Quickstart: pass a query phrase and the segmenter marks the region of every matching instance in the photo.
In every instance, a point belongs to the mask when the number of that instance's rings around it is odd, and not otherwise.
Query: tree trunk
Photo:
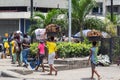
[[[80,26],[80,37],[82,43],[83,41],[83,31],[82,33],[83,29],[83,25],[82,22],[83,21],[79,22]]]

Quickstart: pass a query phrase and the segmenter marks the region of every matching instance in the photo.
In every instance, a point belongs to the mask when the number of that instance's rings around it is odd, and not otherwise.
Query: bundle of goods
[[[46,27],[47,36],[54,36],[58,34],[61,30],[60,26],[59,26],[55,24],[50,24],[47,26]]]
[[[41,29],[39,28],[35,30],[36,39],[39,40],[44,39],[44,34],[46,30],[45,29]]]
[[[94,40],[96,40],[96,41],[101,39],[102,37],[102,33],[100,31],[94,30],[90,30],[92,31],[87,32],[87,37],[90,38],[88,39],[93,41]]]
[[[46,32],[60,32],[61,31],[60,26],[59,26],[55,24],[48,24],[50,25],[46,26]]]

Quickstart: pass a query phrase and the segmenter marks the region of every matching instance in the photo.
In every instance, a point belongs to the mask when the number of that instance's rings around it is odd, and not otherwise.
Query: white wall
[[[42,7],[46,7],[53,8],[57,8],[58,3],[59,4],[59,8],[67,8],[68,6],[68,0],[33,0],[34,4],[33,2],[34,6],[35,6],[39,7],[37,6]],[[30,0],[0,0],[0,5],[1,7],[6,6],[30,6]],[[106,5],[110,5],[111,4],[111,0],[96,0],[98,2],[104,2],[105,1],[106,3]],[[120,5],[120,0],[113,0],[113,5]]]
[[[67,8],[68,6],[68,0],[34,0],[34,5],[37,6],[49,8],[58,8],[58,4],[59,6],[59,8]]]
[[[1,7],[6,6],[29,6],[30,4],[30,0],[0,0],[0,6],[3,6]]]
[[[29,19],[30,17],[30,12],[0,12],[0,19],[17,19],[24,18]]]
[[[120,0],[113,0],[113,5],[120,5]],[[106,0],[106,5],[108,5],[106,6],[111,5],[111,0]]]
[[[106,4],[106,6],[111,5],[111,0],[95,0],[98,2],[106,2],[105,6]],[[113,5],[120,5],[120,0],[113,0]]]
[[[52,8],[57,8],[59,4],[59,8],[67,8],[68,2],[68,0],[33,0],[33,5],[39,7],[44,7],[49,8],[47,7]],[[0,5],[1,7],[6,6],[30,6],[30,1],[32,0],[0,0]]]

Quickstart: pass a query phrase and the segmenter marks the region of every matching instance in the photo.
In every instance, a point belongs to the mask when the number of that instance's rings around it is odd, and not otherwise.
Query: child
[[[49,75],[52,75],[52,71],[55,71],[55,75],[57,75],[57,70],[54,66],[54,60],[56,53],[55,52],[57,51],[57,47],[55,42],[54,41],[54,37],[52,35],[50,38],[50,41],[46,41],[48,49],[48,63],[50,67],[50,70]]]
[[[92,44],[93,46],[90,50],[90,55],[88,60],[88,64],[91,59],[91,65],[92,73],[91,80],[93,80],[94,73],[98,76],[98,80],[102,79],[101,78],[97,71],[95,69],[97,63],[97,59],[98,47],[96,47],[97,42],[95,41],[93,41]]]
[[[44,69],[43,59],[45,58],[45,45],[43,40],[40,40],[40,42],[38,46],[38,54],[39,62],[35,70],[39,70],[38,69],[40,65],[41,62],[42,72],[46,71]]]

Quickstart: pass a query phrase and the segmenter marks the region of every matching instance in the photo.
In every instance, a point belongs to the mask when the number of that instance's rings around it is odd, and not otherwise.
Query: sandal
[[[55,77],[57,75],[57,71],[55,71]]]

